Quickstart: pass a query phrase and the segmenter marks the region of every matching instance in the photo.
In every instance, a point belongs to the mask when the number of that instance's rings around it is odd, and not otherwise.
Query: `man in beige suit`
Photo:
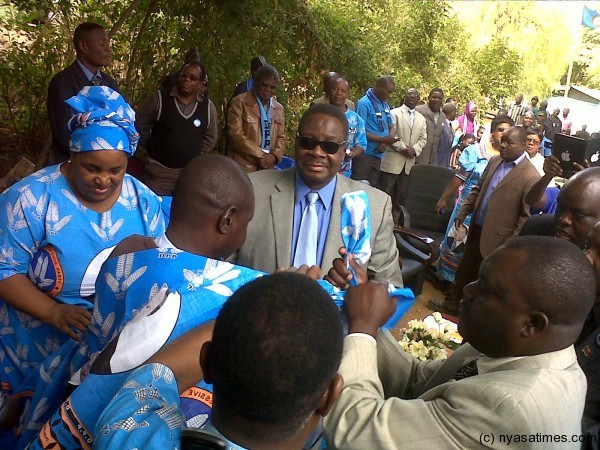
[[[443,103],[444,93],[440,88],[433,88],[429,95],[427,104],[417,106],[416,110],[425,117],[427,125],[427,142],[421,153],[416,159],[417,164],[437,164],[437,151],[442,134],[442,129],[446,127],[447,135],[450,136],[449,126],[445,116],[441,111],[441,107]]]
[[[349,334],[345,339],[342,361],[339,371],[344,380],[344,387],[338,400],[325,420],[325,433],[331,448],[364,450],[506,448],[510,444],[522,448],[538,448],[533,442],[544,442],[539,448],[578,448],[586,387],[586,381],[573,347],[595,297],[595,281],[592,267],[577,246],[554,238],[529,236],[513,239],[491,254],[482,264],[479,281],[466,286],[458,330],[467,342],[445,360],[423,362],[404,352],[389,332],[376,332],[396,307],[384,287],[369,283],[350,290],[346,297],[345,308],[349,323]]]
[[[279,267],[297,266],[296,256],[300,248],[307,246],[308,242],[300,242],[300,228],[309,195],[315,192],[319,195],[315,206],[319,217],[316,250],[316,264],[325,273],[329,272],[332,281],[344,289],[350,272],[341,273],[343,280],[331,271],[333,260],[339,256],[339,249],[343,246],[340,223],[342,194],[363,189],[369,197],[371,217],[371,242],[372,254],[366,268],[370,277],[392,282],[395,286],[402,286],[402,279],[394,237],[390,197],[379,190],[337,174],[345,155],[348,124],[345,114],[334,105],[322,104],[311,107],[300,120],[296,142],[296,167],[290,170],[278,171],[262,171],[250,175],[256,198],[255,215],[248,227],[247,238],[237,255],[237,263],[270,273]]]
[[[241,165],[247,173],[265,169],[272,169],[283,158],[286,144],[284,110],[282,105],[275,100],[274,96],[279,80],[279,74],[273,66],[265,64],[256,71],[254,78],[254,86],[252,90],[242,93],[231,99],[227,117],[228,142],[227,154]]]
[[[429,303],[431,308],[453,315],[457,315],[460,300],[464,286],[476,279],[482,260],[511,237],[518,236],[521,228],[530,215],[530,209],[526,201],[526,195],[534,184],[540,179],[540,175],[525,154],[527,131],[521,127],[511,127],[502,135],[501,142],[500,155],[492,158],[481,176],[479,181],[464,202],[455,219],[456,228],[459,229],[467,215],[473,214],[464,253],[457,270],[454,283],[446,292],[445,300],[431,299]]]
[[[415,108],[420,99],[420,92],[415,88],[411,88],[406,91],[403,105],[392,110],[391,114],[395,124],[396,136],[398,140],[387,149],[382,160],[378,184],[378,188],[389,194],[392,199],[393,215],[402,203],[406,186],[411,169],[415,162],[415,158],[419,156],[427,141],[426,120]]]

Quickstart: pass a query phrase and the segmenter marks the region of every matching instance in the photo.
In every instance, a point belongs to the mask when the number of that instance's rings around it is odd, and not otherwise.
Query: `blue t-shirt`
[[[359,146],[366,150],[367,145],[367,141],[364,120],[355,112],[346,107],[346,111],[345,113],[348,120],[349,127],[348,130],[348,135],[347,139],[349,143],[347,149],[351,151],[354,147]],[[350,178],[351,172],[352,160],[346,157],[341,166],[339,173],[344,175]]]
[[[365,131],[380,136],[387,136],[390,130],[391,120],[389,116],[390,106],[385,102],[378,101],[377,99],[380,117],[379,118],[371,99],[365,94],[357,103],[356,113],[364,120],[365,126]],[[365,154],[382,159],[385,153],[378,153],[376,150],[380,143],[369,141],[368,140]]]

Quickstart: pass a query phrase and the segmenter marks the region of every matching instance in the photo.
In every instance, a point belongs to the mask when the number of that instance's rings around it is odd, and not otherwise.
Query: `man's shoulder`
[[[538,214],[532,216],[525,222],[520,231],[519,235],[524,236],[530,235],[535,236],[555,236],[555,230],[554,215],[548,214]]]
[[[69,80],[74,78],[76,74],[76,69],[79,68],[76,61],[71,64],[60,71],[53,76],[50,82],[51,87],[53,85],[60,84],[66,80]]]
[[[264,170],[253,172],[248,174],[248,176],[253,185],[255,189],[266,188],[270,186],[274,186],[281,181],[294,179],[295,169],[288,169],[286,170]]]
[[[354,180],[344,176],[337,174],[337,188],[340,193],[344,193],[356,191],[360,190],[364,190],[367,194],[371,202],[372,201],[376,201],[380,203],[384,203],[387,199],[388,195],[382,191],[359,181]]]
[[[390,110],[391,114],[397,115],[401,115],[405,113],[406,109],[401,106],[399,107],[397,107]]]
[[[349,121],[352,120],[358,121],[362,119],[359,114],[354,111],[350,109],[347,109],[346,113],[345,111],[345,114]]]
[[[104,71],[101,71],[102,79],[102,84],[112,88],[113,89],[118,91],[118,86],[116,81],[114,78]]]
[[[422,104],[424,105],[420,105],[416,106],[415,110],[421,114],[421,115],[425,116],[431,113],[431,110],[430,110],[428,105],[426,104]]]
[[[278,102],[275,98],[272,98],[272,106],[274,110],[277,110],[283,114],[284,108],[282,104]]]
[[[356,103],[357,108],[359,105],[362,106],[368,107],[371,106],[371,103],[367,95],[365,95],[359,99]]]

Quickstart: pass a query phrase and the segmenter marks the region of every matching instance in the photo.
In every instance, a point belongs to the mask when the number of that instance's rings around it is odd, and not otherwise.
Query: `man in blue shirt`
[[[278,267],[297,266],[303,263],[320,267],[323,274],[331,274],[334,259],[339,258],[339,251],[343,244],[341,230],[341,212],[342,196],[347,193],[363,190],[367,194],[371,217],[371,254],[367,264],[367,270],[370,277],[388,281],[397,286],[403,285],[393,231],[393,223],[391,213],[391,201],[388,195],[376,189],[338,175],[347,145],[348,121],[344,113],[333,105],[322,104],[310,107],[300,120],[296,140],[296,165],[294,169],[279,171],[260,171],[249,175],[254,188],[257,203],[255,215],[249,226],[246,242],[239,250],[236,260],[238,264],[271,273]],[[301,238],[308,235],[301,232],[304,216],[311,218],[310,239]],[[351,277],[350,272],[342,274],[343,284],[338,284],[339,276],[333,280],[343,290]]]
[[[334,81],[328,94],[331,104],[342,110],[345,114],[348,121],[348,146],[346,150],[346,155],[339,171],[339,173],[349,177],[351,176],[352,164],[352,159],[363,154],[367,145],[367,141],[364,122],[362,118],[348,106],[347,102],[349,87],[347,80],[341,77]]]
[[[94,23],[82,23],[76,29],[73,36],[73,42],[76,52],[76,61],[53,77],[48,87],[47,106],[49,124],[52,132],[52,146],[50,152],[50,164],[56,164],[68,160],[70,156],[69,145],[69,136],[66,125],[71,116],[71,109],[64,101],[78,94],[83,87],[94,85],[105,85],[118,92],[119,90],[116,81],[107,74],[100,71],[101,67],[109,66],[111,60],[112,52],[110,44],[110,37],[101,25]]]
[[[353,169],[352,178],[356,180],[367,180],[371,186],[376,186],[379,176],[381,161],[387,148],[396,141],[394,123],[391,116],[391,109],[387,101],[395,89],[395,85],[392,78],[387,75],[379,79],[374,88],[369,88],[364,96],[357,103],[357,113],[364,120],[367,139],[367,148],[364,154],[355,158],[353,162]]]

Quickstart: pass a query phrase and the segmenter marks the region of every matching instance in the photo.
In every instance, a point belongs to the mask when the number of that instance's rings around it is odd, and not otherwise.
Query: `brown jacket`
[[[247,173],[258,170],[258,161],[264,153],[261,147],[262,139],[261,119],[259,107],[253,91],[249,91],[232,98],[227,117],[228,141],[227,154],[241,165]],[[270,153],[275,154],[279,163],[285,152],[286,141],[285,130],[285,120],[283,106],[273,99],[272,110]]]
[[[530,216],[530,209],[525,200],[526,195],[534,183],[540,179],[539,174],[527,157],[522,162],[512,169],[498,185],[490,197],[481,232],[480,251],[482,256],[486,257],[505,242],[508,238],[518,235],[523,224]],[[472,225],[481,206],[482,201],[492,179],[495,171],[503,161],[500,156],[494,156],[490,161],[476,186],[472,190],[470,194],[464,201],[456,218],[463,220],[469,213],[473,213]]]

